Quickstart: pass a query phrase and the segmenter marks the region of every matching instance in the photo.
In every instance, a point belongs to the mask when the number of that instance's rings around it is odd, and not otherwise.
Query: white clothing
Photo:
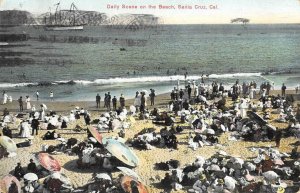
[[[134,106],[140,106],[141,104],[141,95],[140,94],[135,98],[134,102]]]
[[[3,104],[6,104],[7,102],[8,96],[5,92],[5,94],[3,94]]]
[[[93,150],[92,148],[88,148],[84,149],[82,153],[83,153],[82,162],[84,163],[88,163],[86,164],[90,163],[91,159],[90,161],[90,155]]]
[[[240,105],[240,113],[242,118],[245,118],[247,114],[247,110],[248,106],[247,102],[244,100],[243,101]]]
[[[207,192],[207,187],[204,185],[203,184],[200,180],[198,180],[194,183],[193,188],[197,193],[202,193]]]
[[[24,122],[21,124],[21,128],[22,132],[21,130],[21,136],[20,137],[24,138],[28,138],[31,137],[30,132],[31,129],[29,124],[27,123],[29,122]]]
[[[11,103],[13,99],[12,100],[12,96],[9,96],[8,99],[9,102]]]
[[[75,121],[75,114],[74,113],[70,113],[69,117],[69,121]]]
[[[28,98],[30,97],[26,98],[25,103],[26,101],[27,109],[28,110],[30,110],[31,109],[30,98]]]
[[[198,87],[195,87],[195,89],[194,93],[196,97],[199,95],[199,91]]]
[[[249,98],[252,99],[254,98],[254,90],[251,86],[249,93],[250,91],[249,96]]]
[[[45,117],[45,108],[43,105],[41,108],[40,117],[41,121],[44,121]]]

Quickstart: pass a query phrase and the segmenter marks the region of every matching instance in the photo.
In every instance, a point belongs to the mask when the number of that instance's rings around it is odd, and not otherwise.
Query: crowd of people
[[[175,87],[171,92],[168,108],[158,108],[155,104],[155,89],[150,89],[150,94],[146,90],[137,91],[132,105],[128,103],[122,93],[119,98],[111,96],[110,92],[105,94],[103,107],[107,110],[92,120],[91,114],[84,108],[76,107],[67,115],[59,115],[54,111],[50,111],[45,104],[41,104],[39,111],[32,105],[30,97],[26,97],[26,103],[27,113],[21,113],[13,117],[8,110],[4,108],[1,126],[2,135],[13,138],[13,133],[9,126],[17,123],[17,118],[22,120],[18,126],[18,136],[29,140],[16,144],[20,148],[30,146],[34,135],[38,135],[40,129],[48,131],[41,137],[45,140],[60,140],[59,145],[44,145],[41,152],[55,154],[78,155],[76,163],[79,170],[94,167],[102,170],[101,174],[94,174],[91,182],[77,190],[84,192],[94,190],[100,192],[126,192],[125,188],[121,185],[126,176],[122,175],[115,179],[112,178],[112,173],[120,166],[128,166],[127,161],[111,152],[108,146],[108,140],[95,135],[112,131],[116,136],[111,139],[120,144],[130,153],[129,146],[142,151],[157,148],[166,148],[176,152],[180,146],[185,145],[195,151],[204,146],[211,146],[222,147],[218,138],[224,133],[229,132],[229,140],[235,141],[240,140],[257,142],[264,141],[275,141],[275,148],[254,148],[250,149],[257,154],[257,158],[244,160],[238,156],[229,155],[225,152],[221,151],[207,159],[199,155],[193,163],[183,166],[176,160],[170,160],[164,163],[154,163],[156,169],[168,171],[163,179],[159,182],[159,186],[166,192],[183,189],[189,192],[241,192],[245,191],[260,192],[267,192],[287,190],[295,190],[295,186],[289,186],[281,180],[290,180],[294,182],[299,182],[299,160],[300,156],[296,146],[292,152],[288,153],[279,152],[281,138],[293,136],[300,138],[300,109],[295,110],[293,106],[294,98],[285,94],[286,87],[283,83],[281,95],[270,95],[274,85],[268,82],[261,84],[259,88],[255,82],[241,84],[238,80],[228,89],[221,83],[214,81],[210,84],[205,84],[203,80],[198,85],[196,81],[188,82],[184,88]],[[61,189],[53,188],[49,183],[49,179],[60,179],[59,187],[68,192],[75,191],[62,173],[52,172],[45,174],[45,168],[38,168],[32,159],[25,171],[19,163],[12,174],[19,180],[24,180],[24,192],[38,192],[44,189],[59,193]],[[133,119],[150,120],[159,130],[152,128],[146,128],[138,133],[131,139],[126,140],[126,130],[130,128]],[[87,140],[81,141],[74,138],[65,139],[55,130],[66,129],[70,123],[76,123],[75,132],[86,132]],[[35,173],[39,178],[46,177],[44,183],[30,182],[24,178],[25,173]],[[130,192],[138,191],[136,187],[142,184],[136,177],[130,183]],[[268,122],[272,118],[272,122],[288,123],[288,128],[283,129],[274,126]],[[178,135],[182,133],[188,133],[187,140],[179,144]],[[96,94],[96,108],[101,108],[101,96]],[[1,147],[1,158],[8,156],[12,152],[5,152],[5,148]],[[20,113],[23,111],[23,101],[21,96],[18,100]],[[80,126],[76,121],[84,119],[84,125]],[[147,99],[149,95],[150,105],[155,108],[147,107]],[[3,99],[3,104],[7,103],[8,97],[4,92],[6,99]],[[54,101],[53,91],[49,98]],[[262,177],[263,181],[257,181]]]

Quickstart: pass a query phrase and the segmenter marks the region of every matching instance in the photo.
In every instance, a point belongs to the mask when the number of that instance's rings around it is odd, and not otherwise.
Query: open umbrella
[[[112,180],[110,176],[106,173],[101,173],[99,174],[98,175],[97,173],[96,178],[101,179],[107,180],[111,181]]]
[[[10,138],[6,136],[0,136],[0,145],[4,147],[7,151],[8,152],[16,152],[17,148],[16,143]]]
[[[112,122],[112,126],[113,130],[121,128],[122,124],[121,123],[118,119],[114,119]]]
[[[243,167],[244,161],[243,159],[236,157],[232,157],[231,160],[233,164],[234,169],[241,169]]]
[[[34,181],[38,180],[38,176],[34,173],[28,173],[24,175],[24,179],[30,181]]]
[[[65,174],[58,172],[53,172],[48,178],[52,180],[54,180],[54,183],[57,179],[58,180],[63,184],[61,186],[66,188],[68,189],[72,188],[72,184],[70,180]]]
[[[206,102],[207,100],[204,96],[200,95],[199,96],[200,101]]]
[[[127,192],[132,193],[131,183],[135,183],[138,189],[138,192],[141,193],[148,193],[148,192],[145,186],[140,182],[129,176],[126,176],[122,177],[121,181],[121,185],[124,191],[125,190]]]
[[[207,170],[212,171],[220,171],[221,170],[219,166],[215,164],[208,166]]]
[[[266,172],[265,172],[262,174],[267,181],[271,181],[275,180],[279,177],[278,174],[273,171],[268,171]]]
[[[135,179],[139,181],[141,181],[140,178],[137,173],[130,169],[126,167],[117,167],[118,169],[124,173],[124,174],[134,178]]]
[[[46,169],[50,171],[60,171],[61,169],[61,167],[58,161],[50,155],[47,153],[39,153],[37,156],[38,161],[42,167],[43,166]]]
[[[45,110],[47,110],[47,106],[44,104],[41,105],[43,106]]]
[[[214,135],[215,133],[216,132],[212,129],[208,129],[204,131],[206,132],[204,133]]]
[[[0,188],[6,190],[3,192],[8,192],[8,193],[12,192],[21,193],[21,186],[19,180],[15,177],[9,174],[2,178],[1,188],[0,186]],[[5,187],[2,187],[3,186]]]
[[[131,111],[134,115],[136,112],[136,107],[132,105],[131,105],[129,109],[130,109],[130,113]]]
[[[106,122],[108,119],[105,117],[100,117],[99,120],[101,122]]]
[[[111,154],[124,163],[130,166],[135,167],[137,166],[139,161],[138,160],[137,156],[135,155],[133,151],[132,151],[123,143],[117,140],[113,139],[106,139],[105,147]]]
[[[227,176],[224,178],[224,182],[227,189],[233,191],[235,189],[235,185],[237,182],[235,179],[229,176]]]
[[[253,171],[255,171],[256,167],[253,163],[249,162],[246,162],[244,165],[245,169],[246,169],[252,172]]]
[[[92,127],[90,127],[88,128],[93,137],[101,144],[102,144],[102,135],[98,132],[96,128]]]

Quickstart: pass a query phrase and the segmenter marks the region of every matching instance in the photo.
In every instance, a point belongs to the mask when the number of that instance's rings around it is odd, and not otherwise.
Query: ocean
[[[184,73],[188,72],[187,79],[199,82],[203,73],[206,84],[213,81],[222,82],[230,87],[238,78],[242,82],[256,81],[258,84],[268,81],[274,82],[276,88],[280,88],[282,83],[286,84],[289,89],[293,89],[300,81],[300,24],[255,25],[251,24],[245,26],[229,24],[227,25],[161,25],[152,27],[128,29],[121,26],[85,26],[84,31],[44,31],[43,26],[28,26],[0,27],[0,89],[6,92],[16,100],[20,96],[30,95],[34,100],[35,92],[39,91],[42,100],[49,101],[49,93],[53,90],[55,100],[66,101],[93,101],[98,92],[104,99],[104,93],[109,92],[118,97],[123,93],[126,98],[133,98],[136,91],[155,89],[156,94],[168,92],[180,81],[180,85],[184,86]]]

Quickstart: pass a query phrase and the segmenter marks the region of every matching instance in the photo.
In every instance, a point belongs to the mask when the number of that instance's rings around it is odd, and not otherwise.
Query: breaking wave
[[[187,81],[197,80],[201,80],[202,76],[200,75],[188,75],[185,79],[185,75],[175,75],[173,76],[155,76],[133,77],[123,77],[102,79],[88,80],[67,80],[55,81],[51,82],[49,81],[45,81],[33,83],[0,83],[0,88],[22,87],[26,86],[30,87],[41,86],[64,85],[71,85],[80,84],[87,85],[91,84],[98,85],[107,85],[111,84],[128,83],[132,83],[155,82],[159,82],[180,81],[189,80]],[[217,74],[203,75],[203,79],[211,78],[215,79],[241,77],[260,77],[262,73],[235,73],[233,74]]]

